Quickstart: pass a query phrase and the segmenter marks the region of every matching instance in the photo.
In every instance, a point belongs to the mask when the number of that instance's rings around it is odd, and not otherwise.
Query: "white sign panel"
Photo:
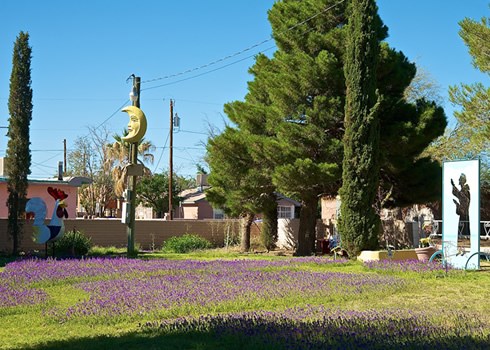
[[[468,262],[468,258],[474,253],[478,252],[480,248],[479,218],[480,208],[479,197],[480,181],[479,160],[470,160],[466,161],[452,161],[443,163],[443,252],[448,263],[454,267],[459,268],[479,268],[479,258],[477,254]]]

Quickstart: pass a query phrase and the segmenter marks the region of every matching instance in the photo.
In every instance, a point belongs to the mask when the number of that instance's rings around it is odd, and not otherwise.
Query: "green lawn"
[[[91,259],[63,261],[43,260],[7,263],[0,271],[0,316],[3,324],[0,330],[0,349],[219,349],[233,349],[282,348],[287,345],[294,348],[321,348],[330,341],[341,348],[350,346],[347,339],[359,342],[366,341],[364,348],[418,348],[423,343],[441,347],[451,343],[457,349],[463,344],[467,348],[483,349],[490,346],[490,305],[488,301],[490,284],[490,270],[467,272],[461,271],[427,270],[424,265],[417,264],[405,271],[398,265],[369,268],[358,262],[333,261],[325,257],[297,258],[278,256],[245,255],[217,251],[181,255],[144,255],[145,259]],[[337,333],[348,326],[349,337]],[[412,333],[423,328],[420,339]],[[388,336],[389,342],[380,341]]]

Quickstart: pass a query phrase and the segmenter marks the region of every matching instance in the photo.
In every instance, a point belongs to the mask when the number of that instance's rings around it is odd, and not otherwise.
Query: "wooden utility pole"
[[[66,175],[67,163],[67,152],[66,139],[63,140],[64,150],[64,162],[63,175]]]
[[[138,254],[135,250],[135,215],[136,195],[136,191],[137,175],[130,175],[129,177],[128,196],[127,200],[129,201],[129,223],[127,226],[128,250],[127,254],[129,258]],[[140,77],[133,77],[133,90],[135,98],[132,99],[132,105],[136,107],[140,108],[140,84],[141,80]],[[129,161],[130,165],[137,164],[138,141],[130,144],[130,157]]]
[[[173,183],[172,185],[173,175],[173,100],[170,100],[170,134],[169,138],[170,140],[169,153],[170,151],[169,158],[169,182],[168,180],[169,185],[168,189],[169,205],[169,211],[168,220],[173,220],[172,199],[173,199],[172,192]]]

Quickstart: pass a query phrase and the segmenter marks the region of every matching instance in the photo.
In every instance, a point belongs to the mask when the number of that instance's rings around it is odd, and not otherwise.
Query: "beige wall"
[[[337,220],[337,211],[338,203],[339,199],[338,198],[326,197],[326,196],[321,198],[321,218],[324,220]]]
[[[299,219],[278,219],[278,238],[277,245],[279,248],[291,250],[295,249],[298,239],[299,223]]]
[[[181,219],[169,221],[158,219],[152,220],[137,220],[135,227],[135,241],[143,250],[159,249],[164,241],[173,236],[180,236],[186,233],[196,234],[207,239],[220,247],[224,245],[224,238],[226,233],[240,237],[240,225],[239,220],[230,219],[222,220],[187,220]],[[122,224],[119,219],[66,219],[65,224],[66,230],[79,230],[92,239],[94,245],[109,247],[109,246],[126,247],[127,243],[126,225]],[[296,243],[299,224],[299,219],[279,219],[278,247],[285,249],[292,249]],[[27,222],[24,227],[24,235],[21,245],[21,251],[27,252],[35,250],[44,250],[44,245],[32,243],[32,222]],[[10,253],[12,249],[12,242],[7,233],[7,219],[0,219],[0,252]],[[319,219],[317,225],[317,237],[325,237],[327,226]],[[251,236],[257,240],[260,235],[261,223],[254,223],[251,228]]]
[[[224,232],[230,231],[239,234],[239,224],[238,220],[174,220],[170,221],[160,220],[137,220],[135,226],[135,242],[140,245],[141,249],[152,249],[153,244],[157,249],[161,247],[163,241],[173,236],[178,236],[188,233],[197,234],[209,240],[218,246],[224,246]],[[91,238],[94,245],[123,247],[127,246],[127,242],[126,225],[122,224],[119,219],[96,219],[92,220],[74,219],[66,219],[65,224],[66,230],[71,230],[76,229],[84,232],[84,234]],[[32,243],[32,222],[24,224],[24,236],[21,245],[21,251],[44,250],[44,245]],[[0,252],[11,252],[12,246],[12,242],[7,233],[7,219],[0,219]]]
[[[198,207],[196,206],[182,206],[183,218],[188,219],[194,219],[194,220],[198,219]]]
[[[189,204],[183,204],[175,210],[175,218],[190,219],[197,219],[201,220],[206,219],[213,219],[213,209],[211,205],[205,200],[200,200],[195,203]]]

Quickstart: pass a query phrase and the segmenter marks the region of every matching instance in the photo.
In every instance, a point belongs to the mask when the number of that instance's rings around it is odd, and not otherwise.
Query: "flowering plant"
[[[433,230],[433,226],[432,223],[424,223],[422,227],[423,231],[427,234],[425,235],[429,235],[431,234]]]
[[[427,247],[431,246],[431,238],[429,237],[425,237],[427,238],[421,238],[419,242],[419,247]]]

